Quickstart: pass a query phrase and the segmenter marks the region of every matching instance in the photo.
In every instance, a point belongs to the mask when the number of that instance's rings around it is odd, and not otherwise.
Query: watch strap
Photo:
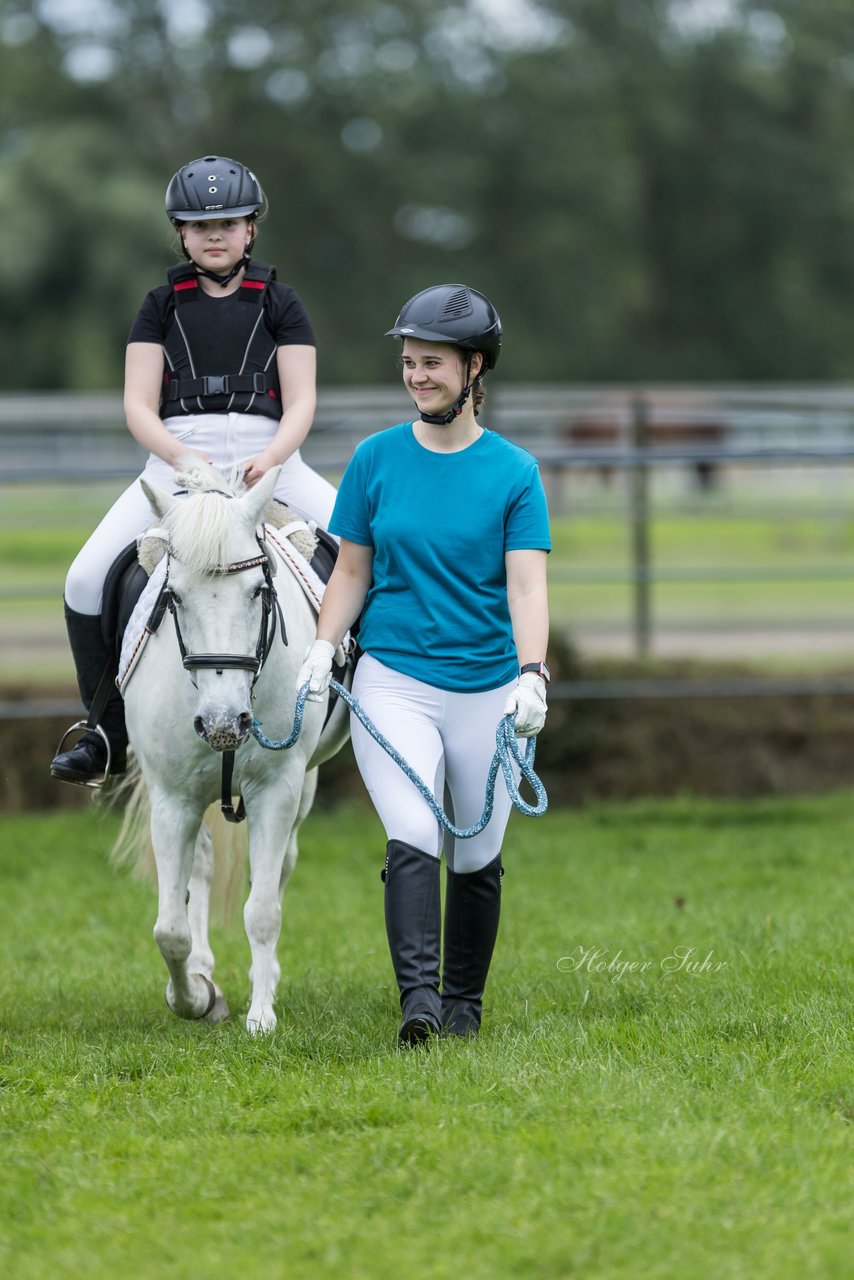
[[[542,662],[528,663],[520,667],[520,675],[527,673],[534,673],[541,677],[547,684],[550,680],[550,672],[548,667],[544,661]]]

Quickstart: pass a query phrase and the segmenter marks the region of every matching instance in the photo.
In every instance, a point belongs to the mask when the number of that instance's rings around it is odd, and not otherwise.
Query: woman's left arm
[[[545,661],[549,634],[547,582],[547,551],[528,549],[507,551],[505,557],[508,603],[515,645],[520,666]]]
[[[282,394],[282,417],[275,435],[266,449],[248,462],[244,472],[245,483],[250,487],[259,481],[269,469],[284,462],[301,446],[311,427],[316,407],[316,349],[311,345],[284,345],[277,348],[277,366]]]
[[[529,549],[505,552],[505,560],[509,608],[515,644],[520,667],[545,661],[549,627],[546,577],[546,551]],[[545,680],[534,671],[519,675],[515,689],[509,694],[503,715],[514,715],[514,730],[517,737],[534,737],[543,727],[547,713]]]

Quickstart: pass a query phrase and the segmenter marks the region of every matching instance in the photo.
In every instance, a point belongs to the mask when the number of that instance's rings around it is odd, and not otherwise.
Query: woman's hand
[[[306,701],[321,702],[329,688],[332,671],[332,661],[335,650],[330,642],[316,639],[306,652],[305,659],[297,677],[296,686],[298,692],[304,684],[309,683],[309,690]]]
[[[542,677],[532,672],[527,672],[520,675],[517,686],[510,694],[505,704],[504,715],[516,714],[514,729],[515,736],[527,738],[535,736],[541,731],[544,725],[547,711],[545,682]]]

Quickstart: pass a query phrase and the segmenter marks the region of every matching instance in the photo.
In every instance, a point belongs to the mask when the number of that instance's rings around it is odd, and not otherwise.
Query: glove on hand
[[[298,690],[308,681],[309,691],[306,701],[321,702],[329,688],[332,672],[332,661],[335,649],[330,642],[318,639],[307,649],[304,662],[298,674],[296,684]]]
[[[534,672],[526,672],[520,676],[516,687],[509,696],[504,708],[504,715],[511,715],[517,713],[514,728],[515,736],[526,738],[536,736],[544,726],[547,710],[545,680]]]

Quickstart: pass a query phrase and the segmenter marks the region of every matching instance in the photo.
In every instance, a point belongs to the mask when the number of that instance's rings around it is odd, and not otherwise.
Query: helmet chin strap
[[[250,254],[247,251],[228,273],[224,274],[215,273],[196,264],[196,268],[197,274],[213,280],[223,288],[227,286],[230,282],[250,261]]]
[[[465,385],[461,394],[448,411],[443,414],[432,414],[421,412],[420,417],[423,422],[433,425],[448,425],[460,415],[472,389],[470,380],[472,358],[470,353],[467,358],[465,380]]]

